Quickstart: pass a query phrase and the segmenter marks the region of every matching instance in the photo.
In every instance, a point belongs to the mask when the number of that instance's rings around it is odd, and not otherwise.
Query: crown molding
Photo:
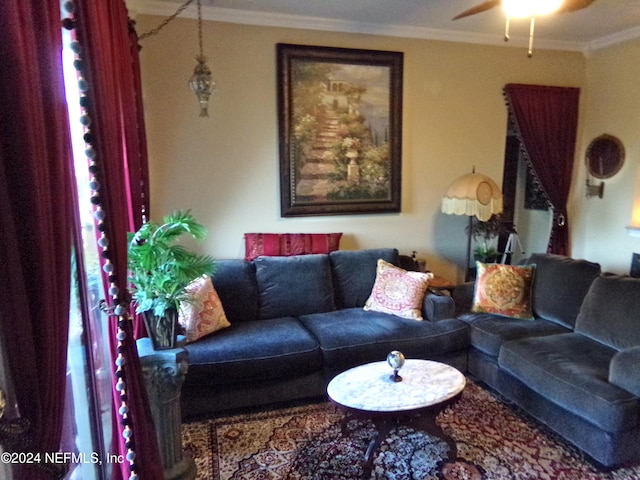
[[[599,38],[586,44],[583,52],[586,56],[591,52],[604,48],[628,41],[640,38],[640,26],[639,26]]]
[[[498,46],[526,48],[529,38],[513,36],[506,43],[501,32],[490,34],[399,25],[388,25],[295,15],[282,13],[261,12],[201,5],[202,18],[206,20],[240,24],[286,28],[388,36]],[[640,38],[640,28],[639,26],[589,42],[559,41],[535,38],[534,48],[541,49],[582,52],[585,56],[593,51],[629,40]],[[180,6],[172,2],[157,0],[125,0],[132,18],[139,14],[165,16],[172,16]],[[197,18],[197,10],[195,2],[182,12],[181,18]]]

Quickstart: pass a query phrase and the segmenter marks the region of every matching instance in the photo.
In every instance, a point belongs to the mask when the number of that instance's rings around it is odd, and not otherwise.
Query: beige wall
[[[574,255],[601,263],[605,270],[620,273],[629,273],[632,251],[640,252],[640,238],[629,237],[624,227],[630,224],[634,198],[640,195],[640,83],[640,39],[597,51],[587,58],[586,81],[581,104],[582,127],[578,141],[578,149],[574,175],[575,184],[572,198],[574,212],[572,238]],[[623,142],[626,153],[626,160],[622,170],[610,179],[605,180],[604,197],[600,199],[596,197],[586,199],[584,183],[587,175],[584,159],[589,142],[594,138],[604,133],[615,135]]]
[[[434,272],[459,281],[466,249],[465,218],[440,214],[440,199],[450,182],[474,167],[501,183],[507,114],[501,90],[506,83],[525,83],[583,87],[586,63],[582,54],[536,50],[531,60],[523,48],[509,48],[401,38],[204,22],[205,51],[218,86],[210,104],[210,119],[199,118],[195,96],[186,87],[195,63],[197,48],[196,21],[177,18],[158,35],[144,40],[141,56],[151,175],[152,215],[156,217],[178,208],[191,210],[211,230],[203,249],[219,258],[243,257],[243,232],[344,232],[342,248],[351,249],[392,246],[407,254],[416,249]],[[276,95],[275,46],[278,42],[400,51],[405,53],[403,120],[402,210],[401,214],[280,218],[279,164]],[[137,18],[138,32],[143,33],[159,23],[160,17],[142,16]]]

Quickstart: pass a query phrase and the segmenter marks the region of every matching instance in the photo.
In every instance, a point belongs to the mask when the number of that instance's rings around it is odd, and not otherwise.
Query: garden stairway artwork
[[[325,200],[333,182],[331,178],[332,173],[335,173],[335,167],[333,149],[338,138],[338,115],[333,111],[328,111],[324,121],[307,156],[296,186],[296,195],[299,200],[310,201],[315,202]]]

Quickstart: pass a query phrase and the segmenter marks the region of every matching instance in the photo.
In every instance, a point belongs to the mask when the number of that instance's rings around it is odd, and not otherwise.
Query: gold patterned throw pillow
[[[407,271],[378,258],[376,279],[371,293],[363,309],[391,314],[410,319],[419,320],[423,319],[421,310],[429,279],[433,277],[433,274]]]
[[[477,271],[472,312],[478,312],[489,313],[517,319],[533,319],[531,289],[536,265],[517,266],[500,264],[487,264],[476,261]]]
[[[182,302],[180,307],[179,316],[179,322],[185,330],[187,342],[192,342],[223,328],[230,326],[219,297],[213,286],[211,279],[207,275],[194,280],[186,289],[192,296],[192,302]]]

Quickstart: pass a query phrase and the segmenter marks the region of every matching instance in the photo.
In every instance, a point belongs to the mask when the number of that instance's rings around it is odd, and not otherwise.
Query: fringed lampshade
[[[481,221],[488,221],[493,214],[501,213],[503,208],[503,200],[501,190],[493,180],[487,176],[482,174],[473,172],[462,176],[455,180],[449,187],[442,200],[442,212],[448,214],[475,216]]]

